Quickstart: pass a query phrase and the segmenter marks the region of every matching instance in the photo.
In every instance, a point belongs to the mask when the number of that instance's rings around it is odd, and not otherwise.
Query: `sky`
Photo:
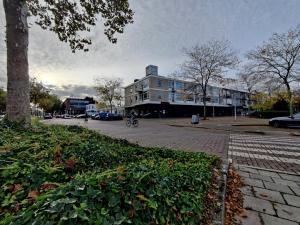
[[[145,67],[150,64],[157,65],[159,69],[159,74],[167,76],[178,70],[179,66],[185,59],[182,50],[197,44],[202,44],[210,40],[229,40],[241,58],[248,51],[268,40],[274,32],[285,32],[290,28],[296,27],[300,22],[300,0],[294,0],[157,0],[129,0],[131,7],[135,13],[134,22],[126,27],[124,34],[118,35],[118,41],[116,45],[110,43],[103,34],[103,27],[101,23],[97,24],[88,35],[92,40],[89,53],[81,52],[72,53],[68,45],[59,41],[56,35],[48,31],[42,30],[32,22],[34,18],[29,19],[31,25],[30,32],[29,55],[30,74],[49,86],[59,96],[73,96],[94,95],[93,87],[96,79],[103,78],[119,77],[123,79],[124,86],[129,84],[136,78],[142,78],[145,74]],[[0,1],[0,86],[5,87],[6,77],[5,21],[2,1]]]

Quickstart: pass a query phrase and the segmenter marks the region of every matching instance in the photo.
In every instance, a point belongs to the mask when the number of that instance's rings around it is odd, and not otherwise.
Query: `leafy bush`
[[[52,126],[45,126],[39,125],[27,130],[11,125],[0,124],[0,182],[1,186],[0,195],[0,224],[126,224],[130,223],[137,224],[196,224],[200,221],[204,207],[204,201],[211,182],[212,169],[218,162],[218,158],[201,153],[189,153],[160,148],[143,148],[123,140],[116,140],[85,129],[80,127]]]

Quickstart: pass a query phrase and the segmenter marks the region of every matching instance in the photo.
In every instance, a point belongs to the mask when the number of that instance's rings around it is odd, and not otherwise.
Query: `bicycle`
[[[138,127],[139,125],[139,121],[135,118],[128,118],[126,121],[126,126],[129,127],[133,126],[134,127]]]

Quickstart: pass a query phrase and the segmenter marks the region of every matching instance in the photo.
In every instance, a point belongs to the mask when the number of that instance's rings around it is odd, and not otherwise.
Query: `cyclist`
[[[131,111],[130,116],[131,123],[133,123],[133,121],[137,118],[135,112],[133,111]]]

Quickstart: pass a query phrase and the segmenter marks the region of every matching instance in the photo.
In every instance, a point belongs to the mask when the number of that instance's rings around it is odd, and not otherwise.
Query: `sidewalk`
[[[288,173],[277,171],[238,165],[236,166],[246,185],[240,189],[244,196],[244,201],[243,206],[247,211],[245,217],[236,219],[240,220],[242,225],[300,225],[300,176],[292,173]]]

